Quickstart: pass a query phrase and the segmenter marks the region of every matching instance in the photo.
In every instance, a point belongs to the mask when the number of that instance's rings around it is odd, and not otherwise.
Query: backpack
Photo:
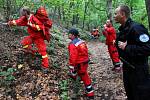
[[[50,39],[50,32],[49,31],[52,26],[52,19],[51,21],[48,17],[48,14],[45,8],[45,7],[42,6],[37,9],[35,14],[33,15],[37,18],[38,18],[39,21],[43,23],[43,32],[45,40],[47,40],[49,43]]]

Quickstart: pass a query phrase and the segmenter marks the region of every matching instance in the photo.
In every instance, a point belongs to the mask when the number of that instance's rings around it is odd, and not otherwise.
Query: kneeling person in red
[[[79,38],[79,34],[78,30],[74,29],[70,29],[72,30],[69,30],[69,36],[68,36],[71,41],[68,46],[69,56],[69,61],[70,77],[74,79],[75,80],[78,74],[79,78],[80,77],[84,84],[86,89],[87,96],[89,99],[93,99],[94,97],[94,91],[92,86],[90,77],[89,76],[87,71],[89,58],[88,55],[88,49],[85,42]]]

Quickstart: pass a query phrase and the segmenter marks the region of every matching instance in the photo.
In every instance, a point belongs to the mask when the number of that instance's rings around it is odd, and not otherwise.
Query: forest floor
[[[108,53],[107,46],[106,47],[105,43],[102,43],[97,40],[92,41],[88,42],[88,47],[91,54],[90,57],[92,63],[93,61],[93,63],[89,65],[89,71],[91,75],[91,77],[93,81],[95,92],[95,100],[125,100],[126,97],[125,94],[123,86],[122,77],[122,73],[116,73],[111,70],[113,66],[110,58]]]
[[[7,80],[8,81],[3,81],[5,77],[12,76],[10,73],[2,73],[8,71],[9,68],[15,68],[16,70],[17,62],[18,48],[20,48],[21,47],[19,43],[23,37],[22,31],[15,33],[14,33],[10,31],[6,32],[4,31],[0,31],[0,47],[1,45],[0,52],[0,100],[71,100],[71,97],[75,94],[73,93],[75,90],[78,95],[78,99],[73,99],[76,100],[86,100],[84,96],[83,95],[84,89],[83,82],[77,82],[77,84],[71,84],[75,82],[69,79],[68,80],[67,71],[67,67],[66,48],[62,47],[55,47],[54,51],[55,49],[54,55],[50,55],[50,65],[49,74],[45,75],[39,70],[32,69],[27,62],[24,62],[24,67],[13,74],[15,76],[15,80],[11,81]],[[112,64],[111,60],[107,51],[107,46],[103,43],[102,43],[98,40],[91,40],[88,42],[88,47],[90,54],[90,56],[89,73],[91,77],[93,84],[95,92],[95,100],[125,100],[126,98],[123,86],[122,79],[122,73],[116,73],[112,71],[111,72]],[[66,44],[66,46],[68,42],[67,37],[66,35],[63,39],[65,40]],[[52,65],[57,65],[58,66],[54,66]]]
[[[125,92],[124,90],[122,78],[122,73],[116,73],[111,70],[113,66],[107,50],[107,45],[106,47],[105,43],[102,43],[98,40],[92,40],[87,43],[88,44],[88,48],[90,53],[90,62],[89,66],[88,71],[92,80],[94,89],[95,91],[95,99],[93,100],[126,100]],[[74,99],[75,100],[85,100],[87,99],[81,94],[85,92],[82,90],[78,90],[78,94],[78,98]],[[84,89],[83,83],[81,82],[78,84],[82,83],[81,87],[80,85],[77,85],[78,86],[80,87],[80,89]],[[73,87],[77,89],[75,84]],[[71,97],[73,93],[71,93],[70,96]],[[75,90],[71,90],[74,91],[76,91]],[[75,92],[76,93],[77,91]]]

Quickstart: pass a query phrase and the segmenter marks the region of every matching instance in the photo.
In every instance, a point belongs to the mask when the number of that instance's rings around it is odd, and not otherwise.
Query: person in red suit
[[[27,26],[27,30],[29,34],[29,36],[26,36],[21,42],[21,43],[23,46],[23,47],[26,51],[27,52],[32,52],[34,54],[36,51],[33,50],[32,51],[32,47],[31,44],[35,44],[38,50],[37,51],[39,53],[42,57],[42,64],[41,68],[44,73],[47,73],[48,71],[49,65],[48,56],[46,50],[46,45],[44,41],[45,39],[45,35],[43,34],[45,29],[45,28],[42,22],[37,19],[39,18],[35,17],[35,15],[30,13],[30,9],[27,7],[23,7],[20,11],[21,17],[15,20],[12,20],[8,22],[8,25],[13,26],[11,25],[23,26]],[[42,8],[38,9],[37,13],[41,13],[44,16],[48,17],[48,15],[45,9],[41,7]]]
[[[99,37],[99,32],[98,28],[94,27],[94,28],[91,33],[92,36],[95,37]]]
[[[75,80],[77,76],[78,75],[81,79],[83,82],[86,89],[87,97],[89,99],[94,99],[94,91],[91,83],[91,79],[87,71],[88,67],[89,58],[88,53],[88,49],[85,42],[79,38],[79,34],[78,30],[74,29],[70,29],[69,32],[69,36],[68,36],[71,41],[68,46],[69,56],[69,61],[70,77],[73,78]]]
[[[102,33],[103,33],[103,34],[106,38],[106,44],[108,47],[108,51],[111,58],[114,66],[112,70],[118,72],[122,71],[121,70],[120,61],[118,52],[116,47],[114,43],[115,43],[116,37],[116,33],[115,29],[112,25],[111,21],[109,20],[107,20],[105,26],[104,24],[104,29]]]

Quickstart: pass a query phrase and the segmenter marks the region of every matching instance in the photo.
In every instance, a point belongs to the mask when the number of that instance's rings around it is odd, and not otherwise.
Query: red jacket
[[[112,26],[108,27],[104,27],[104,29],[103,33],[106,38],[106,44],[108,45],[113,43],[113,40],[116,40],[116,32],[114,27]]]
[[[40,37],[44,38],[43,31],[43,25],[35,16],[31,14],[29,18],[28,19],[24,16],[21,16],[19,19],[11,21],[13,24],[14,25],[22,26],[26,26],[29,28],[27,29],[30,36],[36,38],[42,38]]]
[[[76,38],[70,42],[68,47],[69,53],[69,65],[74,66],[75,66],[80,63],[88,62],[89,60],[88,53],[88,49],[84,41],[78,38]]]
[[[93,29],[91,33],[93,36],[97,36],[99,33],[98,29]]]

